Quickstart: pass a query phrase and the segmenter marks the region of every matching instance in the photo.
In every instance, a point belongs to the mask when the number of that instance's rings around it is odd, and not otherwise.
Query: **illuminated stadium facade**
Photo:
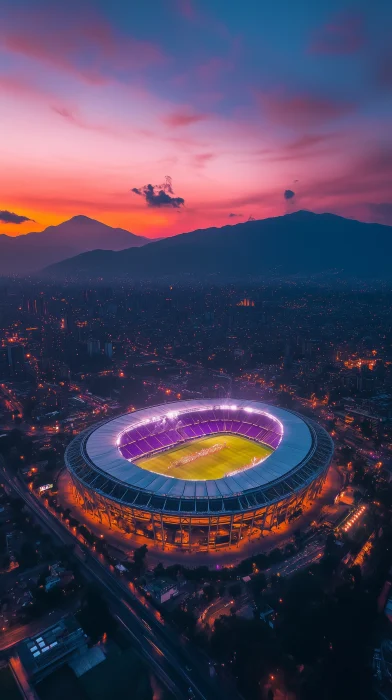
[[[84,431],[71,442],[66,451],[66,465],[72,479],[75,495],[85,508],[102,522],[166,548],[208,550],[240,544],[243,539],[272,528],[295,517],[307,503],[314,500],[322,488],[333,454],[333,443],[327,432],[314,422],[295,413],[261,403],[243,400],[216,399],[184,401],[145,409],[121,416]]]

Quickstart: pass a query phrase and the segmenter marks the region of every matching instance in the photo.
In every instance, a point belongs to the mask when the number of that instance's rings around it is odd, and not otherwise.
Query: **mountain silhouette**
[[[298,211],[288,215],[229,226],[199,230],[174,236],[137,249],[109,253],[98,250],[82,254],[49,267],[44,273],[58,277],[84,278],[91,277],[142,279],[155,279],[159,277],[192,275],[198,278],[214,275],[229,278],[252,276],[308,276],[337,270],[344,277],[391,278],[390,257],[392,250],[392,227],[365,223],[330,214],[317,214],[306,211]]]
[[[121,228],[113,228],[98,221],[82,215],[78,215],[56,226],[51,226],[40,232],[34,232],[14,237],[0,234],[0,274],[28,274],[39,270],[48,265],[83,252],[97,249],[122,250],[126,248],[143,246],[151,240],[142,236],[138,236]]]

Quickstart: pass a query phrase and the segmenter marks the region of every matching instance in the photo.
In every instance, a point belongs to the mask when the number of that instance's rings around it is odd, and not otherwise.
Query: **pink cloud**
[[[40,102],[48,106],[50,110],[73,126],[91,131],[94,131],[119,138],[129,135],[132,129],[129,126],[125,129],[124,125],[108,125],[92,121],[81,116],[78,109],[74,106],[71,107],[63,101],[59,101],[56,95],[38,86],[19,77],[0,76],[0,94],[4,93]]]
[[[29,81],[17,76],[0,76],[0,92],[7,93],[11,95],[16,95],[38,99],[47,98],[50,93],[38,86],[33,84]]]
[[[121,71],[138,70],[152,64],[159,64],[166,60],[160,48],[148,42],[133,39],[117,34],[110,26],[95,15],[91,16],[85,13],[75,12],[74,22],[70,23],[69,18],[58,6],[53,5],[45,10],[31,15],[28,22],[24,22],[22,16],[19,24],[18,16],[11,26],[3,26],[0,46],[10,52],[23,55],[31,59],[36,59],[63,71],[69,72],[91,84],[103,84],[107,82],[112,71]]]
[[[276,152],[266,149],[259,154],[263,156],[268,160],[276,162],[283,161],[299,161],[304,159],[315,158],[327,153],[331,153],[332,142],[339,138],[340,134],[336,133],[328,133],[326,134],[306,134],[283,146]]]
[[[193,158],[193,163],[195,167],[200,169],[205,167],[207,164],[209,162],[216,157],[214,153],[209,152],[207,153],[196,154]]]
[[[289,144],[286,145],[286,150],[290,151],[295,152],[312,149],[321,145],[330,140],[333,136],[333,134],[305,134]]]
[[[335,17],[334,21],[320,28],[316,34],[311,44],[310,49],[311,53],[326,54],[348,54],[355,53],[361,49],[365,42],[364,21],[362,16],[344,12],[339,14]]]
[[[304,194],[311,201],[320,203],[324,201],[333,202],[336,207],[342,202],[352,205],[362,205],[365,197],[392,199],[392,148],[373,147],[366,152],[355,157],[340,171],[334,176],[328,175],[322,180],[314,180],[307,185]]]
[[[124,133],[120,129],[113,126],[109,126],[89,121],[80,116],[76,110],[63,105],[53,105],[51,108],[53,112],[73,126],[90,131],[93,131],[115,137],[123,137]]]
[[[163,118],[165,124],[171,127],[182,127],[189,126],[195,123],[205,120],[207,117],[207,115],[194,113],[185,109],[184,111],[176,111],[170,114]]]
[[[300,127],[315,126],[329,122],[345,116],[355,109],[355,104],[307,94],[292,95],[281,93],[275,93],[267,95],[261,95],[259,99],[265,114],[271,122],[288,126]]]

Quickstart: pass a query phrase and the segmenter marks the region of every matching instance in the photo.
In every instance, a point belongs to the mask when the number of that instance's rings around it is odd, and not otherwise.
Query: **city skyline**
[[[286,5],[282,12],[250,2],[244,7],[219,2],[192,2],[175,0],[152,10],[142,6],[129,8],[123,3],[67,4],[66,8],[43,0],[33,8],[22,0],[3,12],[1,50],[0,90],[3,106],[0,232],[13,236],[43,229],[80,213],[152,238],[198,229],[283,214],[300,209],[327,211],[367,221],[391,223],[391,143],[389,123],[392,75],[391,58],[388,42],[391,10],[385,1],[371,7],[366,3],[330,3]]]

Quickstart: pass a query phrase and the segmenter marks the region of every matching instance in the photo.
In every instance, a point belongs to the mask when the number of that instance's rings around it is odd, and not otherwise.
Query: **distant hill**
[[[34,232],[15,237],[0,234],[0,274],[27,274],[40,270],[46,266],[87,251],[98,249],[121,250],[132,247],[139,247],[151,242],[148,238],[136,235],[120,228],[113,228],[86,216],[78,215],[56,226],[50,226],[41,232]]]
[[[364,223],[329,214],[317,214],[305,211],[299,211],[285,216],[217,228],[211,228],[178,235],[141,248],[109,253],[97,250],[77,256],[47,268],[44,273],[57,278],[106,278],[152,279],[165,276],[176,277],[189,274],[201,279],[212,274],[224,278],[252,276],[308,276],[336,270],[343,277],[391,278],[390,257],[392,253],[392,227]]]

